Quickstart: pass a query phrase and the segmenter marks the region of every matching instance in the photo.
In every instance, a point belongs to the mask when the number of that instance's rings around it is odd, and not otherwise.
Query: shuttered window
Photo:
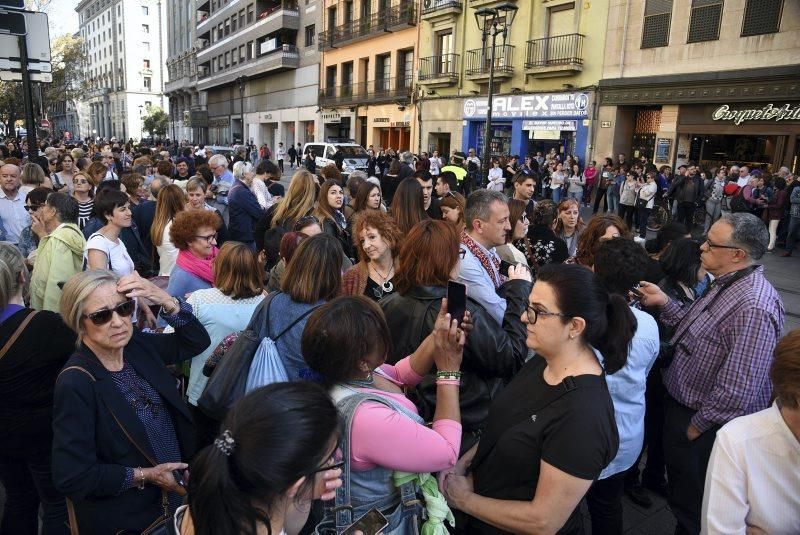
[[[718,40],[719,38],[723,7],[723,0],[692,0],[692,8],[688,34],[687,39],[687,43],[694,43],[698,42]]]
[[[667,46],[669,42],[669,35],[673,0],[646,0],[641,48],[650,48]]]
[[[781,17],[784,0],[747,0],[745,10],[742,28],[741,36],[749,36],[775,33],[779,31]]]

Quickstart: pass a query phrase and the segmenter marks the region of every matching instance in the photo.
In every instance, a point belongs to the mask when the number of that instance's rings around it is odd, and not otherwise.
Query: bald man
[[[21,171],[17,165],[7,164],[0,167],[0,218],[6,231],[6,241],[17,245],[23,229],[30,225],[31,219],[25,207],[25,196],[19,192]]]

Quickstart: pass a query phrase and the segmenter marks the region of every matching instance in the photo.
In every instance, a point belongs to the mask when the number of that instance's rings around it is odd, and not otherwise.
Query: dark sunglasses
[[[330,470],[341,469],[345,466],[345,460],[341,460],[331,464],[314,469],[311,473],[314,474]]]
[[[25,205],[25,210],[29,212],[35,211],[45,205],[43,204],[32,204],[30,205]]]
[[[82,316],[92,321],[95,325],[100,326],[105,324],[111,321],[114,311],[121,317],[128,317],[132,315],[135,309],[136,304],[134,300],[129,300],[119,304],[112,308],[108,309],[102,309]]]

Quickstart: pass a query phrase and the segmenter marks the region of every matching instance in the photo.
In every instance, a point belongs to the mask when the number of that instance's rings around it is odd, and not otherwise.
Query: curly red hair
[[[221,223],[220,219],[216,212],[205,210],[190,210],[179,212],[174,218],[170,230],[170,239],[174,246],[180,250],[188,250],[190,242],[194,239],[199,228],[208,227],[218,231]]]
[[[392,216],[385,212],[378,210],[366,209],[356,214],[354,219],[352,239],[361,260],[366,262],[368,258],[362,247],[360,237],[362,232],[368,228],[372,228],[376,230],[387,244],[392,252],[392,257],[396,259],[401,244],[402,236],[401,232],[396,222]]]

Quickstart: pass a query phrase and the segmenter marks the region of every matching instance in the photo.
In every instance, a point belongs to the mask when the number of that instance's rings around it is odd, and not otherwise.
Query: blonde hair
[[[0,242],[0,307],[4,309],[13,298],[22,290],[23,298],[27,292],[29,279],[23,256],[16,246],[7,242]],[[23,274],[23,281],[20,280],[20,274]]]
[[[42,185],[45,181],[45,174],[41,167],[35,163],[27,163],[22,167],[21,178],[21,183],[27,185],[38,187]]]
[[[77,345],[81,343],[83,332],[81,321],[84,311],[84,303],[91,295],[101,287],[110,284],[117,284],[119,277],[113,271],[102,269],[104,270],[90,270],[78,273],[70,278],[64,285],[59,307],[59,311],[65,324],[77,334]]]
[[[299,170],[293,175],[284,199],[280,201],[271,222],[271,226],[274,227],[287,220],[295,220],[307,214],[314,207],[314,203],[316,199],[316,187],[313,175],[306,170]]]

